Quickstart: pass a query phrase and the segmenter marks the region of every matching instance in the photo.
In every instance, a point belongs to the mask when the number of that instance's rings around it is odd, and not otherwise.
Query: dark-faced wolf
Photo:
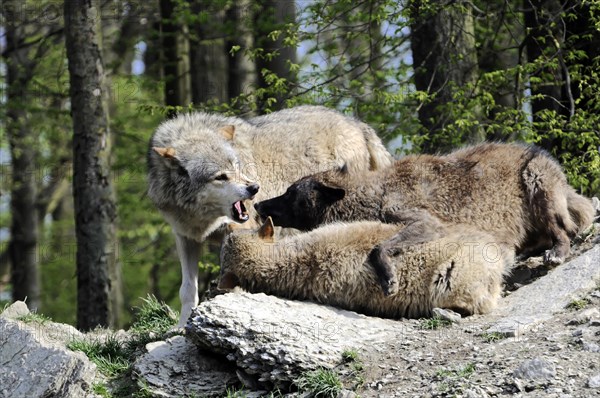
[[[173,228],[182,269],[182,285],[180,291],[182,304],[180,327],[184,324],[192,308],[198,301],[197,275],[200,243],[211,233],[227,222],[246,223],[249,227],[256,226],[254,208],[249,204],[252,199],[264,199],[281,194],[289,184],[303,176],[348,164],[351,173],[385,168],[393,163],[391,157],[373,130],[365,124],[327,108],[316,106],[302,106],[246,120],[240,118],[204,113],[183,114],[160,125],[152,137],[148,154],[149,180],[149,196]]]
[[[340,221],[377,220],[408,225],[397,236],[375,248],[384,264],[402,243],[411,244],[437,238],[444,224],[460,223],[472,225],[490,233],[502,244],[522,255],[545,250],[544,261],[551,264],[561,264],[570,249],[570,239],[591,224],[595,213],[591,201],[578,194],[567,182],[561,166],[544,151],[532,145],[487,143],[458,150],[445,156],[419,155],[405,157],[397,161],[392,168],[351,175],[343,170],[321,172],[302,179],[291,185],[283,195],[258,203],[256,208],[262,217],[272,216],[275,225],[308,230],[327,222]],[[395,282],[382,280],[384,285]]]

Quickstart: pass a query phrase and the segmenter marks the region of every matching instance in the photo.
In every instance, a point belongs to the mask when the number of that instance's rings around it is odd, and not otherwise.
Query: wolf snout
[[[254,196],[259,190],[259,188],[260,188],[258,184],[252,184],[246,188],[250,196]]]

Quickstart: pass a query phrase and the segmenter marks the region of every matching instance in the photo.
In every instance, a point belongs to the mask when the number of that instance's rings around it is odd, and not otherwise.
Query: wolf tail
[[[393,157],[385,147],[375,131],[369,126],[366,124],[362,123],[361,129],[363,133],[366,143],[370,158],[370,170],[377,170],[384,169],[392,165],[393,161]]]
[[[596,213],[596,211],[590,200],[578,194],[570,188],[567,194],[567,205],[569,214],[572,220],[577,226],[577,231],[572,231],[576,234],[581,233],[593,223]]]

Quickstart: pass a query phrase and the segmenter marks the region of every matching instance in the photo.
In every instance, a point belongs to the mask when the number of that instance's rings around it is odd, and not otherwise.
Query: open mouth
[[[242,201],[236,201],[232,206],[232,219],[237,222],[242,223],[248,221],[249,217],[247,210]]]

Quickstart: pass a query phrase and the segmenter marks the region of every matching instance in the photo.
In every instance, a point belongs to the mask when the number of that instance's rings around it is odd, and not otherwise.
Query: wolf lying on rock
[[[462,149],[445,156],[417,155],[403,158],[387,169],[350,175],[342,170],[324,172],[303,178],[291,185],[283,195],[258,203],[255,207],[262,217],[272,216],[275,225],[310,230],[324,223],[338,221],[377,220],[389,223],[403,223],[406,227],[389,240],[378,245],[373,254],[374,260],[380,262],[380,278],[385,291],[395,292],[394,267],[389,264],[398,247],[440,238],[444,224],[469,224],[489,233],[501,244],[525,255],[545,249],[544,263],[557,264],[563,262],[570,249],[570,238],[581,232],[592,223],[595,212],[590,200],[579,195],[569,186],[559,165],[544,151],[534,146],[488,143]]]
[[[392,260],[399,282],[399,293],[389,296],[384,295],[378,282],[374,264],[368,259],[374,245],[390,239],[401,230],[403,226],[373,221],[329,224],[307,233],[285,237],[275,243],[273,222],[269,218],[258,231],[235,231],[227,236],[222,247],[220,289],[231,289],[238,286],[251,292],[262,292],[288,298],[315,301],[370,315],[393,318],[429,316],[434,307],[448,308],[465,315],[486,313],[494,308],[500,295],[503,277],[513,256],[511,250],[497,243],[492,236],[467,225],[455,225],[446,229],[443,237],[424,243],[401,248]]]

